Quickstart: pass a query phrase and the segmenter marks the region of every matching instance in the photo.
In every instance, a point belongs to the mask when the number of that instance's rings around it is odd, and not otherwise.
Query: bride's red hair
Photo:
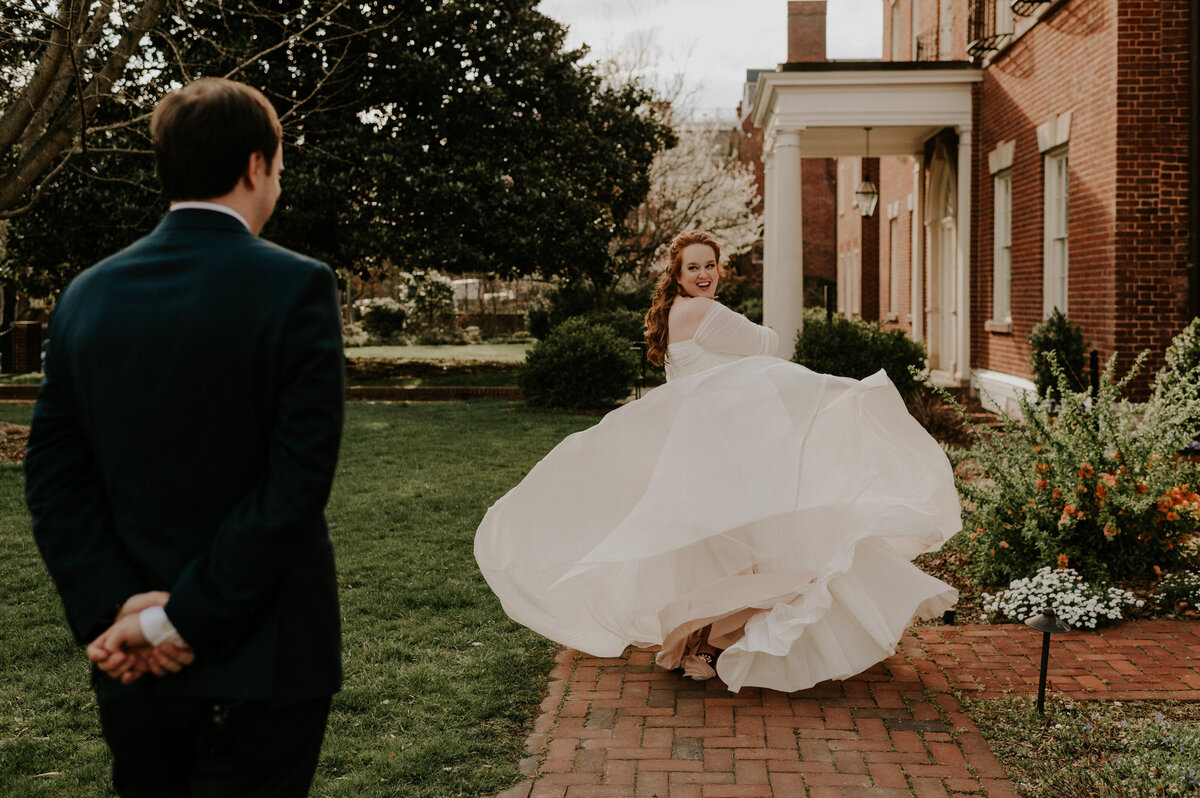
[[[692,230],[678,233],[671,242],[668,251],[668,267],[658,277],[651,306],[646,316],[647,357],[652,364],[664,365],[669,338],[668,318],[670,310],[680,291],[680,277],[683,249],[693,244],[704,244],[712,249],[715,261],[720,262],[720,245],[712,235],[704,231]],[[719,275],[724,276],[724,271],[719,269]]]

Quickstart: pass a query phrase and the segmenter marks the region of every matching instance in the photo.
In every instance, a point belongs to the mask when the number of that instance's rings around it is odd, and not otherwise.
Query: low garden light
[[[1037,708],[1038,714],[1044,714],[1045,696],[1050,642],[1050,638],[1053,633],[1070,631],[1071,627],[1066,623],[1058,618],[1053,608],[1047,607],[1041,613],[1026,620],[1026,625],[1043,633],[1041,659],[1040,663]]]

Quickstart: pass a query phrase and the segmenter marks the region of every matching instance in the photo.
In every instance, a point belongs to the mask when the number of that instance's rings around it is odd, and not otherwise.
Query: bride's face
[[[715,254],[712,248],[705,244],[698,243],[689,245],[682,250],[679,282],[681,291],[685,296],[714,298],[719,276]]]

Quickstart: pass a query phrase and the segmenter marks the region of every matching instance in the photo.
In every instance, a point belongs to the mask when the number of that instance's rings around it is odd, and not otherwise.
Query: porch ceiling
[[[755,124],[764,129],[768,150],[779,131],[797,131],[800,136],[800,150],[803,157],[861,156],[865,154],[865,127],[871,127],[870,156],[905,155],[921,152],[925,141],[945,127],[970,128],[972,120],[972,85],[982,80],[982,72],[967,62],[828,62],[809,64],[784,64],[779,71],[759,73],[751,115]]]

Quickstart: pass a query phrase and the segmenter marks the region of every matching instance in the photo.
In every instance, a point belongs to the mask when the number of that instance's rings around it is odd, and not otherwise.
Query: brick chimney
[[[826,62],[826,0],[788,0],[788,62]]]

